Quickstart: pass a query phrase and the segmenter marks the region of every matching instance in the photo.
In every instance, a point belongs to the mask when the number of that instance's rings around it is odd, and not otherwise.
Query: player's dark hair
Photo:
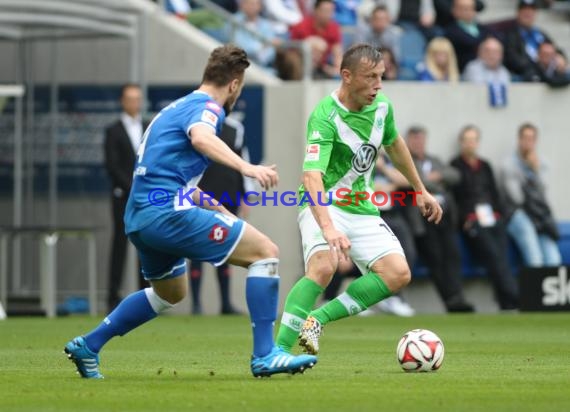
[[[532,130],[535,134],[536,135],[538,134],[538,130],[536,126],[533,124],[529,122],[525,122],[519,126],[518,133],[519,140],[522,136],[524,131],[528,129]]]
[[[135,83],[125,83],[121,88],[120,97],[123,98],[125,94],[126,90],[130,89],[131,88],[141,89],[141,87],[139,84]]]
[[[477,133],[478,139],[479,141],[481,137],[480,129],[476,126],[471,124],[465,126],[461,129],[458,137],[460,142],[463,141],[464,136],[467,131],[473,130]]]
[[[374,68],[383,58],[381,51],[377,48],[365,43],[360,43],[352,46],[344,53],[341,65],[340,70],[347,69],[352,72],[354,72],[363,59],[368,61],[373,64]]]
[[[209,58],[203,74],[202,83],[208,83],[220,87],[226,85],[236,78],[241,78],[247,68],[250,64],[247,54],[243,49],[231,44],[229,44],[217,48],[212,51]]]

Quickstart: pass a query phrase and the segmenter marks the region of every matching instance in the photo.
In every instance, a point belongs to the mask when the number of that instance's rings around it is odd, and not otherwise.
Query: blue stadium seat
[[[407,27],[404,31],[401,38],[401,47],[402,55],[400,63],[400,69],[402,80],[415,80],[416,70],[417,65],[423,61],[426,44],[425,38],[418,30]]]
[[[458,241],[460,245],[461,261],[461,269],[464,278],[474,278],[486,276],[486,269],[482,266],[476,263],[473,257],[467,247],[463,236],[458,235]],[[509,262],[514,273],[517,274],[520,266],[520,262],[521,262],[519,253],[514,244],[510,242],[509,247]],[[424,278],[429,276],[429,270],[419,258],[412,271],[414,278]]]
[[[565,222],[559,222],[558,225],[560,236],[558,243],[562,256],[562,260],[564,265],[570,265],[570,220]]]

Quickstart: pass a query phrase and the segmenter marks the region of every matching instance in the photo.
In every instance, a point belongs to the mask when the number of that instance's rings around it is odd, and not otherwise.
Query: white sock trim
[[[279,258],[268,258],[266,259],[259,260],[251,264],[248,268],[248,277],[278,277],[278,270]]]
[[[305,320],[295,315],[285,312],[284,312],[281,319],[281,324],[297,332],[300,332],[304,323],[305,323]]]
[[[349,315],[354,315],[364,310],[360,307],[359,303],[355,301],[352,297],[345,292],[340,295],[337,298],[341,304],[345,307]]]
[[[174,305],[168,302],[157,295],[153,288],[149,287],[144,289],[147,298],[150,304],[154,311],[158,314],[167,309],[174,307]]]

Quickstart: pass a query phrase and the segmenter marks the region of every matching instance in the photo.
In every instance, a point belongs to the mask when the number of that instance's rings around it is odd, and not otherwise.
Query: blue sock
[[[152,307],[146,295],[145,290],[139,290],[126,297],[103,321],[100,325],[88,334],[84,336],[87,346],[93,352],[98,353],[103,345],[107,343],[112,338],[118,335],[122,336],[135,328],[156,317],[157,313]]]
[[[277,315],[279,280],[277,273],[267,274],[263,274],[260,270],[262,265],[255,265],[259,268],[250,267],[250,272],[246,280],[246,299],[251,319],[253,336],[253,356],[260,357],[267,355],[274,348],[273,331],[274,325]],[[273,269],[276,270],[276,263]]]

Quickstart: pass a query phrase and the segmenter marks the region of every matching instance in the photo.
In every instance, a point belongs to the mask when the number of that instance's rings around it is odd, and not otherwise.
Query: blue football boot
[[[103,375],[99,371],[99,356],[91,351],[87,346],[84,338],[80,336],[75,338],[66,344],[64,350],[68,358],[74,362],[77,368],[78,373],[84,378],[102,379]]]
[[[289,373],[291,374],[302,373],[307,369],[312,368],[317,362],[317,357],[310,355],[293,355],[276,346],[272,350],[270,353],[263,357],[256,357],[252,356],[251,365],[251,370],[254,377],[268,377],[274,374],[283,373]]]

